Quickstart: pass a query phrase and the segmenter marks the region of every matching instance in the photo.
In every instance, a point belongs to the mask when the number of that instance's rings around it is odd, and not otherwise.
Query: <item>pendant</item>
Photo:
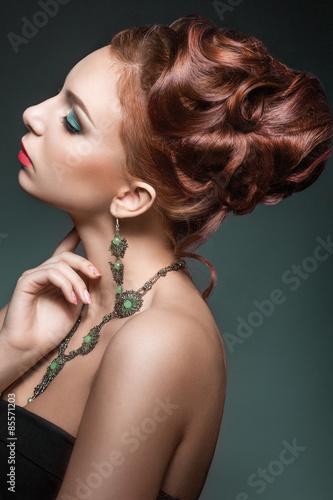
[[[65,356],[61,354],[56,358],[48,365],[47,370],[42,379],[40,383],[36,386],[34,390],[34,394],[32,398],[28,398],[27,402],[29,403],[38,396],[43,393],[50,383],[55,377],[62,369],[66,362]]]
[[[83,340],[81,347],[81,355],[85,355],[92,351],[96,345],[99,339],[100,329],[102,328],[99,326],[95,326],[90,330],[89,334],[84,337]]]
[[[113,277],[113,280],[118,284],[119,284],[123,283],[124,267],[122,263],[118,260],[117,260],[114,264],[110,262],[109,263]]]
[[[123,258],[126,250],[128,247],[127,239],[126,238],[120,239],[118,231],[113,239],[109,248],[109,250],[113,256],[119,257]]]
[[[129,290],[122,293],[122,294],[116,294],[115,309],[118,317],[122,318],[127,317],[133,314],[138,311],[141,307],[143,303],[143,299],[139,293],[133,290]]]

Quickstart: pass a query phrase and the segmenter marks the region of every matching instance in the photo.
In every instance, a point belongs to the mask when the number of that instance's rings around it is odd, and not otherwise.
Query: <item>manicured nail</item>
[[[75,293],[76,292],[72,291],[72,297],[75,304],[79,303],[77,302],[77,298]]]
[[[86,299],[90,305],[92,302],[92,300],[90,295],[88,291],[89,290],[84,290],[84,294],[86,298]]]
[[[93,266],[89,266],[89,270],[96,276],[101,276],[101,273]]]

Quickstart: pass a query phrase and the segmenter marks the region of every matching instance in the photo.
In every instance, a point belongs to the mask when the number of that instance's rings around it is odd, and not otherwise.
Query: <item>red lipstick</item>
[[[33,167],[33,165],[29,157],[22,141],[21,142],[22,149],[19,151],[18,158],[19,160],[24,166],[29,167]]]

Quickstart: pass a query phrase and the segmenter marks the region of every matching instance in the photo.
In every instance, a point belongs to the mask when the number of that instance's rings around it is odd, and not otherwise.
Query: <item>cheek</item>
[[[110,167],[118,167],[120,172],[121,166],[124,162],[125,156],[121,143],[115,139],[115,133],[113,130],[103,129],[90,134],[87,136],[72,136],[62,148],[59,154],[59,162],[66,166],[72,172],[80,171],[93,169],[95,175],[101,178],[105,174],[113,174],[115,169]]]
[[[108,192],[111,188],[121,180],[121,174],[123,166],[125,162],[125,154],[121,142],[117,140],[115,131],[103,130],[89,136],[89,138],[83,137],[77,137],[70,146],[64,149],[63,154],[62,162],[66,167],[71,175],[77,176],[84,182],[88,182],[90,186],[98,187],[102,191]]]
[[[57,137],[58,140],[54,140],[55,134],[46,139],[40,151],[35,175],[31,175],[32,179],[24,178],[28,175],[22,172],[21,187],[33,196],[46,203],[68,211],[98,211],[109,210],[110,202],[121,186],[122,178],[121,174],[125,156],[122,145],[112,138],[107,141],[98,141],[98,137],[85,138],[73,136]]]
[[[116,193],[122,180],[122,154],[115,147],[113,151],[103,145],[97,147],[88,142],[81,141],[72,147],[63,150],[57,164],[54,164],[54,176],[62,183],[67,183],[63,190],[68,191],[69,186],[71,190],[75,190],[75,196],[77,200],[85,200],[89,199],[91,203],[102,206],[109,205],[112,198]]]
[[[78,190],[93,188],[97,184],[103,186],[110,174],[106,160],[105,152],[93,146],[91,142],[84,139],[75,137],[59,147],[57,144],[50,144],[44,152],[44,156],[43,177],[47,176],[49,183],[55,183],[53,187],[56,189],[59,183],[63,189],[67,185],[72,188],[76,186]]]

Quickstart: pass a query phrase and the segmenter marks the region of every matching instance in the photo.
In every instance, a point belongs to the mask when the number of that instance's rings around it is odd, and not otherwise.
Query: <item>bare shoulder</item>
[[[87,477],[91,472],[91,463],[105,463],[107,457],[114,461],[115,457],[110,454],[110,450],[117,450],[117,471],[102,484],[98,498],[110,498],[110,490],[115,498],[148,498],[149,492],[158,491],[168,474],[172,488],[187,487],[184,477],[188,477],[188,484],[193,481],[193,474],[200,476],[207,471],[216,443],[223,407],[225,381],[222,349],[214,323],[204,305],[200,310],[197,303],[193,310],[188,306],[193,303],[187,297],[183,303],[168,290],[164,292],[144,310],[137,313],[119,328],[107,344],[92,383],[88,399],[83,414],[75,446],[61,492],[73,492],[76,477]],[[183,473],[178,479],[180,469]]]
[[[177,398],[191,402],[191,398],[196,399],[200,398],[209,391],[216,391],[221,394],[225,391],[226,377],[226,363],[222,339],[210,310],[203,300],[194,296],[194,302],[193,307],[189,307],[191,300],[187,303],[181,303],[177,300],[166,302],[162,301],[153,307],[135,315],[123,325],[109,343],[102,359],[101,370],[104,364],[106,371],[113,370],[118,366],[117,373],[126,372],[127,376],[142,377],[142,385],[148,385],[158,393],[163,385],[163,390]]]
[[[133,348],[136,353],[140,352],[158,356],[165,352],[166,360],[170,361],[170,356],[175,356],[179,362],[180,355],[185,359],[194,356],[197,350],[197,356],[211,355],[216,351],[217,347],[222,348],[221,336],[211,313],[204,301],[200,299],[193,307],[187,307],[186,303],[180,303],[176,301],[159,304],[133,316],[130,320],[121,327],[108,346],[108,350],[126,348],[126,350]]]

